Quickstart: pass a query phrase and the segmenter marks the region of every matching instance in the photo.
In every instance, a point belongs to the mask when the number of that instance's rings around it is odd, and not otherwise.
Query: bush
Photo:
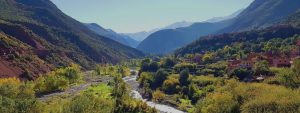
[[[43,108],[43,104],[36,99],[35,97],[35,93],[33,89],[33,84],[28,82],[28,83],[21,82],[21,81],[15,78],[3,78],[5,79],[0,79],[0,112],[3,113],[40,113],[44,111]]]
[[[249,87],[247,88],[242,89],[238,88],[241,90],[245,90],[241,92],[241,97],[245,100],[246,100],[242,106],[241,107],[242,113],[255,113],[260,112],[281,113],[294,113],[299,112],[300,104],[300,95],[298,92],[294,91],[293,90],[278,86],[272,86],[261,84],[254,84],[250,86],[247,86],[243,85],[240,87]],[[239,92],[241,91],[236,91]]]
[[[173,76],[169,76],[168,79],[164,81],[162,88],[165,93],[169,94],[173,94],[177,93],[180,89],[179,90],[180,85],[179,87],[180,84],[177,76],[177,78],[174,77],[174,74]]]
[[[285,86],[291,88],[298,88],[300,85],[300,78],[297,76],[296,75],[292,69],[288,68],[273,68],[271,69],[272,71],[275,75],[275,77],[267,79],[267,80],[264,81],[267,83],[272,84],[276,84]]]
[[[230,77],[233,78],[237,77],[239,80],[243,80],[247,77],[251,75],[251,71],[247,69],[243,68],[238,68],[234,69],[230,74]]]
[[[178,106],[179,109],[185,111],[192,111],[193,106],[192,105],[190,100],[182,99],[180,99],[180,104]]]
[[[103,68],[99,65],[96,65],[96,67],[94,71],[96,72],[96,75],[102,75],[103,72],[101,68]]]
[[[165,98],[165,94],[159,90],[155,90],[157,91],[153,92],[152,96],[154,101],[156,102],[160,102],[164,100]]]
[[[180,72],[180,74],[179,81],[181,86],[186,86],[190,83],[189,82],[188,80],[190,75],[189,76],[189,72],[188,69],[186,69]]]
[[[59,76],[63,76],[67,78],[71,84],[79,82],[82,78],[82,73],[80,69],[79,65],[73,64],[71,64],[71,66],[65,68],[59,69],[54,72],[54,74]]]
[[[43,93],[49,93],[55,91],[62,91],[67,89],[72,84],[74,84],[80,82],[82,79],[82,73],[79,66],[74,64],[70,64],[72,65],[69,67],[58,69],[54,71],[50,72],[44,76],[40,77],[36,80],[35,81],[35,91],[40,94]]]
[[[230,93],[224,92],[226,93],[218,93],[210,94],[202,101],[201,101],[197,107],[196,112],[199,113],[238,113],[239,111],[239,104],[237,100],[235,100],[234,95],[233,95]]]
[[[162,66],[166,68],[172,68],[175,64],[176,66],[176,62],[175,59],[170,58],[166,58],[163,62]]]
[[[93,95],[87,95],[83,94],[83,95],[78,96],[72,99],[69,105],[69,109],[71,113],[111,113],[113,110],[114,104],[112,100],[108,100],[103,98],[97,97]],[[65,111],[67,111],[66,109]]]
[[[254,71],[254,75],[258,76],[261,75],[269,75],[270,74],[269,63],[268,62],[264,60],[265,61],[262,61],[255,63],[253,70]]]
[[[151,84],[151,88],[154,89],[155,89],[162,86],[164,81],[167,79],[168,75],[168,73],[162,69],[160,69],[154,74],[153,78],[153,82]]]
[[[153,82],[153,74],[148,72],[142,72],[139,77],[138,80],[139,83],[141,87],[144,87],[146,83],[149,83],[150,84],[152,80]]]

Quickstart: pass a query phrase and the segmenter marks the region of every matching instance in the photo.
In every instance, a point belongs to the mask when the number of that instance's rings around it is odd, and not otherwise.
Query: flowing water
[[[137,75],[133,75],[135,76],[129,76],[122,79],[127,83],[127,84],[131,86],[132,89],[131,94],[133,98],[137,99],[142,100],[147,103],[147,105],[155,108],[162,113],[184,113],[184,112],[177,109],[173,107],[166,105],[162,104],[158,104],[154,102],[150,101],[147,101],[147,99],[144,99],[141,94],[137,91],[139,83],[138,85],[137,79]]]

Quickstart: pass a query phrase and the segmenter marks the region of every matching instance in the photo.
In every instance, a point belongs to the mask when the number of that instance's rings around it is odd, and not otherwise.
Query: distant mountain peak
[[[230,19],[234,18],[237,14],[241,12],[243,10],[240,10],[228,16],[212,20],[209,22],[205,21],[196,23],[184,21],[175,23],[169,26],[164,27],[168,29],[163,29],[155,32],[150,35],[144,40],[141,42],[137,48],[138,49],[146,53],[155,54],[167,54],[193,41],[202,36],[208,35],[220,30],[228,25],[231,21],[227,21]]]
[[[138,41],[142,41],[150,35],[155,32],[160,30],[169,29],[174,29],[182,27],[187,27],[193,24],[193,22],[189,22],[184,20],[183,21],[177,22],[164,27],[160,28],[153,29],[149,31],[142,31],[134,33],[123,33],[121,34],[129,36]]]
[[[116,41],[122,44],[135,48],[139,43],[139,42],[133,39],[129,36],[117,33],[111,29],[106,29],[99,25],[95,23],[88,23],[86,24],[85,24],[89,29],[93,31],[99,35],[104,36],[111,39]]]
[[[205,21],[205,22],[209,22],[213,23],[222,21],[234,18],[239,15],[243,10],[244,12],[244,9],[241,9],[235,12],[230,15],[222,17],[215,17]]]

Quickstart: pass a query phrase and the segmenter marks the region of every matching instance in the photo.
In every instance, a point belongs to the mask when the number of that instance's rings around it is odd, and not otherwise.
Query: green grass
[[[104,98],[111,98],[111,96],[112,88],[106,84],[102,83],[100,83],[102,84],[94,85],[90,87],[86,90],[82,93],[85,93],[94,95]]]

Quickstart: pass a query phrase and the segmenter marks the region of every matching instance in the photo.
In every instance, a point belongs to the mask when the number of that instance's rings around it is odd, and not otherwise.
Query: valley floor
[[[50,93],[43,95],[39,96],[38,99],[42,101],[46,101],[52,98],[57,97],[63,96],[67,95],[71,97],[87,89],[91,86],[93,85],[97,85],[101,83],[107,83],[113,78],[106,76],[100,76],[102,77],[96,76],[92,76],[92,71],[88,71],[84,73],[84,83],[77,85],[75,85],[64,91]]]
[[[148,101],[147,99],[143,98],[139,91],[138,92],[139,87],[138,89],[139,84],[137,80],[138,72],[137,70],[132,70],[130,71],[135,71],[136,73],[137,74],[133,75],[123,78],[124,81],[132,88],[131,91],[131,96],[136,99],[142,100],[147,103],[148,106],[153,107],[162,113],[184,113],[184,112],[179,110],[174,107],[168,105],[160,104],[156,103],[152,101]]]

